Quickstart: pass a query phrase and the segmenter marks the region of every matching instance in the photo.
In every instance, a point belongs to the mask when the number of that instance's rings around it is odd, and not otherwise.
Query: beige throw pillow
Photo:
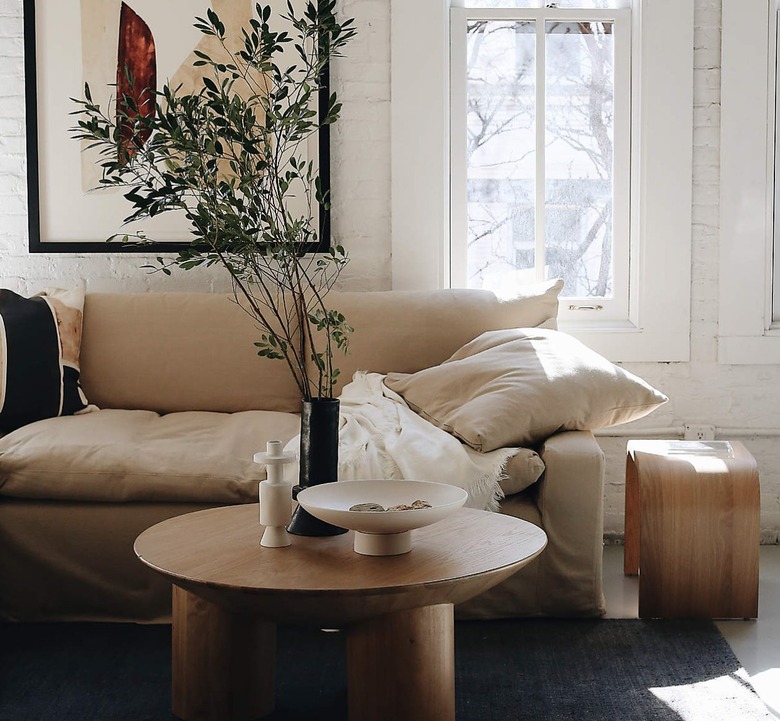
[[[598,429],[623,423],[642,417],[667,401],[667,397],[640,378],[613,364],[569,335],[553,330],[529,328],[486,332],[464,346],[442,364],[411,374],[389,373],[385,380],[386,386],[401,395],[416,412],[478,451],[487,452],[502,447],[533,445],[560,430]]]

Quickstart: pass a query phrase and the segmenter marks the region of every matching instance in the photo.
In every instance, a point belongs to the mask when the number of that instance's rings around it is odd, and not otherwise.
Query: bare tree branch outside
[[[467,266],[468,286],[505,290],[538,277],[535,268],[543,267],[545,277],[563,277],[565,297],[609,298],[613,290],[613,219],[614,50],[612,22],[546,20],[544,30],[544,48],[538,48],[536,21],[471,20],[467,27],[467,155],[468,235]],[[543,92],[538,88],[539,52],[544,52]],[[543,98],[543,112],[537,111],[538,98]],[[543,116],[543,134],[536,126]],[[595,0],[590,7],[606,4]]]

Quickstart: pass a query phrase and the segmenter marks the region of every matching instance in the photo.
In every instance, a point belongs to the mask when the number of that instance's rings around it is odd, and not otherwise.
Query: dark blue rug
[[[456,623],[456,696],[458,721],[729,721],[774,719],[739,673],[740,665],[726,642],[711,622],[615,620],[517,620]],[[175,718],[170,712],[170,627],[118,624],[0,624],[0,721],[169,721]],[[340,721],[347,718],[344,634],[282,627],[279,631],[277,666],[277,710],[266,718],[273,721]]]

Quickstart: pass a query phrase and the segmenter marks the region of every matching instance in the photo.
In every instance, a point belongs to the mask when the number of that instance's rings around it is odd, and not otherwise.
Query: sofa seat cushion
[[[298,415],[271,411],[247,411],[234,413],[200,412],[180,412],[161,415],[151,411],[105,409],[83,415],[47,419],[30,424],[0,438],[0,494],[21,498],[114,502],[129,501],[236,503],[257,501],[258,482],[266,477],[265,467],[253,462],[253,453],[265,450],[267,440],[279,440],[285,443],[299,432],[300,421]]]

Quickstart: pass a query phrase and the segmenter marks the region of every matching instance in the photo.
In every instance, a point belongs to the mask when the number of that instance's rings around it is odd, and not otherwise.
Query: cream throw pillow
[[[553,330],[529,328],[486,332],[464,346],[442,364],[411,374],[389,373],[385,380],[386,386],[401,395],[416,412],[478,451],[487,452],[502,447],[533,445],[560,430],[598,429],[623,423],[642,417],[667,401],[667,397],[640,378],[613,364],[569,335]]]

